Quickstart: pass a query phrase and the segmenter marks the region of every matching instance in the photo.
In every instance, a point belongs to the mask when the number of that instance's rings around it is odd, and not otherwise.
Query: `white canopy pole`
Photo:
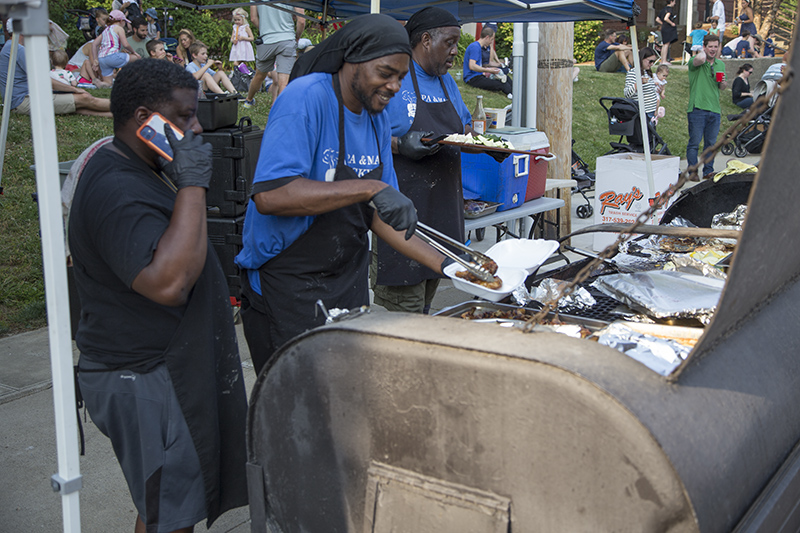
[[[539,32],[539,23],[527,23],[526,48],[526,61],[527,65],[526,74],[526,85],[527,91],[523,94],[516,94],[513,96],[517,99],[525,98],[527,104],[525,108],[525,122],[524,126],[535,129],[537,122],[538,82]]]
[[[649,191],[649,198],[653,198],[656,192],[654,182],[652,167],[652,162],[649,141],[648,119],[644,110],[644,101],[641,75],[636,75],[637,99],[642,136]],[[643,74],[639,57],[638,38],[635,24],[630,27],[633,58],[634,62],[634,68],[637,74]]]
[[[12,34],[12,41],[7,76],[6,89],[4,94],[3,105],[2,125],[0,128],[0,185],[2,182],[2,177],[3,171],[9,120],[11,109],[10,104],[13,93],[13,82],[15,74],[18,49],[18,45],[19,37],[17,33]]]
[[[48,35],[49,23],[46,2],[37,7],[25,9],[22,20],[17,20],[14,12],[14,33],[22,32],[25,37],[24,41],[30,101],[39,213],[45,281],[58,460],[58,473],[51,478],[52,489],[61,493],[63,530],[68,533],[80,532],[79,492],[82,486],[80,471],[69,307],[66,270],[66,257],[62,217],[55,123],[49,67]]]
[[[512,65],[514,76],[512,82],[512,94],[517,95],[517,101],[512,103],[511,114],[512,120],[511,125],[519,128],[522,124],[522,119],[524,88],[524,81],[523,74],[524,70],[525,36],[525,23],[513,23],[513,32]]]

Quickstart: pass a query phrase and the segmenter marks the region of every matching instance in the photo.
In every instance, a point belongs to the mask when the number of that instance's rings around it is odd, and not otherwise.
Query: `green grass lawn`
[[[7,147],[2,176],[3,195],[0,199],[0,336],[45,326],[46,318],[37,205],[30,197],[36,191],[35,176],[29,167],[34,163],[30,118],[11,114]],[[578,82],[573,85],[573,135],[576,150],[593,169],[597,157],[608,151],[612,137],[608,133],[606,116],[597,99],[602,96],[622,96],[624,75],[599,73],[588,65],[582,66]],[[687,138],[686,107],[688,96],[688,79],[686,67],[672,69],[663,103],[668,114],[659,122],[658,130],[674,154],[684,157]],[[56,117],[59,162],[73,160],[92,142],[112,133],[112,120],[74,115]],[[485,107],[503,108],[510,102],[504,94],[483,92],[459,82],[463,99],[470,110],[474,108],[477,94],[483,94]],[[256,107],[246,110],[240,107],[239,116],[250,116],[254,124],[265,127],[270,104],[267,94],[259,93]],[[722,94],[723,129],[727,122],[723,116],[739,111],[730,101],[730,90]],[[108,97],[110,90],[91,91],[97,96]]]

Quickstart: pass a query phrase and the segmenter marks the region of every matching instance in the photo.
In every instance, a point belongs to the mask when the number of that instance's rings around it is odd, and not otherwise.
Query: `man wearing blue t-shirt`
[[[243,233],[243,249],[235,261],[243,269],[242,322],[256,371],[260,370],[276,349],[295,336],[324,323],[325,317],[317,312],[318,299],[328,308],[356,308],[369,303],[367,234],[370,230],[397,249],[439,273],[444,257],[413,235],[417,221],[414,204],[397,190],[397,181],[392,162],[391,130],[387,114],[382,112],[406,76],[411,52],[406,31],[397,21],[383,14],[361,15],[307,53],[295,65],[290,82],[271,110],[255,175]]]
[[[630,45],[616,43],[616,31],[612,30],[606,30],[603,39],[597,46],[595,50],[595,62],[596,70],[602,72],[617,72],[623,69],[627,72],[631,69],[633,64],[632,49]]]
[[[463,78],[465,83],[480,89],[504,93],[511,99],[512,85],[500,68],[483,65],[482,49],[493,44],[495,37],[495,30],[490,26],[485,26],[482,30],[479,39],[468,45],[465,51],[463,63]]]
[[[427,7],[411,16],[406,25],[412,49],[412,61],[399,93],[390,101],[386,109],[392,126],[394,161],[400,191],[413,201],[420,221],[457,240],[464,243],[464,217],[460,150],[454,147],[423,143],[420,138],[471,131],[471,116],[462,99],[457,85],[448,72],[458,51],[457,47],[460,35],[460,23],[451,13],[438,7]],[[376,270],[372,276],[375,303],[393,311],[427,313],[442,275],[398,253],[379,240],[373,250],[377,250]]]

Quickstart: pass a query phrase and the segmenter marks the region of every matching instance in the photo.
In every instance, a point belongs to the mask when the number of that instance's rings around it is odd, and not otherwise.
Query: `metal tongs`
[[[493,261],[490,257],[467,246],[432,228],[418,221],[415,234],[424,241],[444,255],[450,258],[465,268],[469,272],[480,280],[488,282],[494,281],[494,275],[481,265]],[[454,248],[469,255],[473,261],[467,261],[452,251],[436,240],[434,238],[439,240]]]

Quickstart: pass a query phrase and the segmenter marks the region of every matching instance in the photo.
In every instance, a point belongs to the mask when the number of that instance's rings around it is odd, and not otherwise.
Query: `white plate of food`
[[[501,280],[500,288],[492,289],[482,285],[480,281],[476,282],[468,281],[457,275],[458,272],[466,273],[466,269],[458,263],[453,263],[444,268],[444,274],[451,278],[454,286],[458,289],[493,302],[498,302],[508,295],[521,285],[527,277],[527,273],[524,268],[519,268],[498,266],[495,276]]]
[[[531,275],[561,246],[557,241],[538,239],[504,239],[493,246],[485,253],[496,262],[499,267],[506,267],[526,269],[527,275]]]

